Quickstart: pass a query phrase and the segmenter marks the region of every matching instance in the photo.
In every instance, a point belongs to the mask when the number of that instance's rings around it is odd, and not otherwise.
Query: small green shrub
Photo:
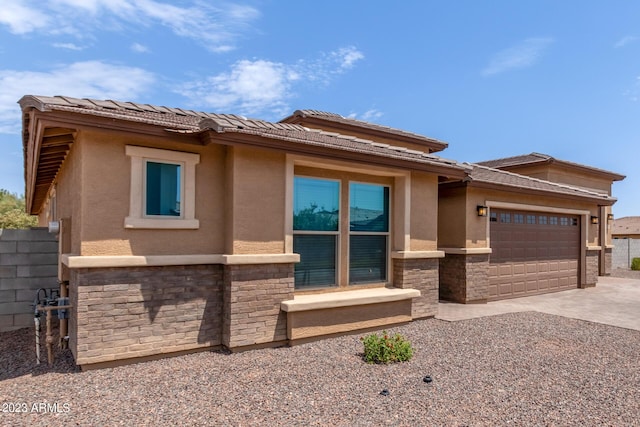
[[[385,363],[402,362],[410,360],[413,355],[413,349],[410,342],[405,339],[402,335],[396,333],[394,336],[390,336],[387,331],[383,331],[381,336],[375,333],[360,338],[364,345],[364,354],[363,358],[366,363]]]
[[[631,270],[640,270],[640,258],[636,258],[638,257],[632,259],[631,268]]]

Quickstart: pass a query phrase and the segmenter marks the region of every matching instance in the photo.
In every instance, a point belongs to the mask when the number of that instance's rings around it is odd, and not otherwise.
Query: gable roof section
[[[338,114],[315,110],[308,109],[304,110],[297,110],[291,115],[281,120],[280,123],[292,123],[303,124],[310,127],[328,125],[333,128],[337,128],[346,133],[357,131],[364,134],[369,135],[373,138],[383,136],[423,146],[430,153],[441,151],[447,148],[448,144],[439,140],[403,130],[350,118],[344,117]]]
[[[299,154],[318,155],[343,160],[351,160],[363,163],[426,171],[461,180],[466,175],[470,167],[425,152],[381,143],[344,134],[307,128],[295,123],[276,123],[229,114],[218,114],[128,102],[106,100],[82,99],[60,96],[51,97],[26,95],[19,102],[23,112],[23,141],[27,203],[29,211],[36,214],[74,139],[73,123],[92,125],[99,119],[107,119],[99,126],[116,128],[124,123],[131,123],[150,126],[164,132],[196,136],[201,143],[243,144],[266,148],[273,148]],[[32,109],[42,113],[63,113],[67,125],[66,145],[60,149],[63,153],[47,162],[45,171],[41,155],[44,145],[32,139],[38,137],[32,127],[29,113]],[[29,155],[29,144],[38,145],[40,152]]]
[[[630,216],[628,217],[624,217],[614,220],[611,229],[612,235],[640,235],[640,216]]]
[[[478,164],[469,164],[472,168],[467,181],[467,185],[478,187],[491,188],[502,190],[507,190],[545,195],[553,195],[581,199],[586,199],[594,201],[602,205],[610,205],[615,203],[616,199],[606,194],[600,193],[582,188],[569,185],[556,183],[489,167]]]
[[[510,170],[516,170],[521,167],[542,164],[557,164],[566,167],[581,170],[588,173],[602,176],[613,181],[621,181],[626,177],[620,174],[602,169],[576,163],[558,159],[546,154],[533,152],[533,153],[509,157],[486,161],[478,162],[475,164],[486,166],[497,169]]]

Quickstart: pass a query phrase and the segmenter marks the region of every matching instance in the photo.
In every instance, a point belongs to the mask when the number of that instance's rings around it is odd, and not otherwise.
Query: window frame
[[[300,174],[295,174],[293,180],[293,210],[289,213],[293,216],[295,213],[295,182],[296,178],[301,178],[333,182],[338,183],[338,225],[337,230],[297,230],[293,226],[292,231],[292,236],[301,235],[331,235],[336,236],[335,243],[335,260],[334,285],[324,285],[304,287],[296,287],[294,282],[294,287],[296,291],[314,290],[323,289],[334,289],[340,287],[341,255],[341,245],[342,223],[341,219],[342,211],[342,180],[338,179]]]
[[[184,194],[185,162],[168,161],[145,158],[143,160],[143,184],[142,186],[143,196],[142,217],[146,219],[184,219],[184,213],[182,207],[184,200]],[[180,215],[158,215],[148,214],[148,208],[147,204],[148,200],[148,163],[164,164],[169,165],[179,166],[179,173],[180,177],[179,182],[180,183],[179,190],[180,197],[178,201],[180,205]]]
[[[377,182],[374,178],[370,181],[366,179],[354,179],[345,176],[341,177],[330,176],[323,174],[303,173],[305,172],[296,173],[292,171],[291,181],[289,217],[291,237],[291,250],[295,252],[293,245],[293,236],[303,234],[331,234],[336,235],[336,281],[334,286],[325,285],[321,286],[295,287],[295,293],[307,293],[330,292],[387,286],[393,278],[392,261],[393,232],[394,222],[393,216],[394,206],[394,184]],[[293,217],[295,210],[295,178],[305,178],[338,182],[339,212],[338,231],[315,231],[295,230],[293,226]],[[351,200],[350,187],[352,183],[378,186],[387,188],[388,220],[386,232],[351,231],[350,218],[351,220],[350,204]],[[350,283],[350,235],[384,235],[386,240],[385,257],[385,279],[377,281]]]
[[[124,227],[130,229],[199,229],[199,221],[195,217],[195,190],[196,184],[195,167],[200,161],[200,154],[136,146],[126,144],[125,149],[126,156],[130,157],[131,166],[129,215],[125,218]],[[146,215],[147,167],[148,162],[180,165],[180,216]]]
[[[390,185],[356,180],[348,180],[348,196],[347,205],[348,228],[347,232],[348,236],[348,248],[351,248],[351,236],[385,236],[386,240],[385,249],[385,277],[380,281],[365,282],[351,283],[351,265],[351,252],[347,253],[346,262],[348,263],[346,282],[346,287],[359,286],[363,286],[375,284],[385,284],[389,282],[389,277],[391,265],[390,232],[392,225],[392,220],[391,216],[392,208],[391,204],[392,198],[392,189]],[[383,232],[375,231],[351,231],[351,211],[352,189],[352,184],[360,184],[387,188],[387,198],[386,203],[388,211],[387,214],[387,231]]]

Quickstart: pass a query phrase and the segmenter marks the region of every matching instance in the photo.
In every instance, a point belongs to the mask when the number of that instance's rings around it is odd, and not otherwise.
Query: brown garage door
[[[489,300],[497,300],[545,293],[576,288],[578,283],[580,248],[580,222],[577,216],[543,213],[492,209],[490,217],[490,235],[492,252],[490,256],[489,283]]]

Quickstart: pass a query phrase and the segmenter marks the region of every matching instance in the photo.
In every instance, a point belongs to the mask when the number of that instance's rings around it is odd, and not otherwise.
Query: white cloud
[[[80,51],[84,49],[83,48],[75,44],[71,43],[53,43],[52,46],[58,48],[72,50]]]
[[[625,36],[618,40],[614,45],[615,48],[620,48],[625,46],[625,45],[629,44],[638,40],[638,37],[634,36]]]
[[[190,98],[192,102],[222,110],[234,109],[244,114],[250,114],[267,109],[274,110],[280,114],[286,107],[286,101],[289,97],[292,83],[300,77],[283,64],[262,60],[251,61],[243,60],[234,64],[230,72],[216,75],[208,78],[202,82],[195,82],[187,84],[180,89],[179,93]]]
[[[368,122],[372,122],[375,123],[385,114],[380,111],[374,108],[368,110],[363,113],[351,113],[348,117]]]
[[[132,51],[136,52],[137,53],[145,53],[149,52],[149,48],[146,46],[139,43],[133,43],[130,47]]]
[[[250,115],[259,114],[270,117],[283,115],[289,112],[288,102],[295,94],[295,88],[302,85],[319,82],[323,85],[329,84],[332,79],[354,67],[355,63],[364,58],[363,54],[353,47],[348,47],[320,55],[319,59],[298,61],[292,64],[287,64],[263,60],[242,60],[233,64],[230,71],[194,81],[181,86],[175,91],[189,99],[189,103],[200,108],[212,108],[218,111],[233,112]]]
[[[340,69],[345,70],[349,69],[353,67],[357,61],[364,59],[364,55],[353,46],[348,47],[339,49],[331,54],[338,61],[340,65]]]
[[[10,33],[19,34],[25,34],[47,26],[50,22],[46,14],[40,12],[40,9],[28,6],[26,1],[24,2],[17,0],[4,2],[0,10],[0,24],[8,25]]]
[[[99,61],[86,61],[54,67],[51,71],[43,72],[8,70],[0,70],[0,133],[18,133],[21,125],[21,118],[17,101],[26,94],[43,95],[64,95],[74,97],[85,97],[103,99],[122,99],[133,100],[152,86],[156,79],[153,74],[142,69],[128,66],[111,64]]]
[[[36,0],[13,0],[0,9],[0,24],[7,25],[13,34],[24,34],[36,31],[51,35],[67,34],[80,38],[90,37],[99,30],[126,31],[129,26],[137,32],[140,27],[163,26],[179,36],[195,40],[213,52],[224,52],[234,49],[234,41],[249,24],[259,17],[259,11],[252,7],[233,4],[215,6],[204,0],[193,0],[187,5],[181,6],[154,0],[49,0],[44,2]]]
[[[486,76],[492,75],[515,69],[530,67],[536,63],[546,49],[555,41],[551,38],[529,38],[512,47],[499,52],[493,56],[488,65],[482,70],[482,74]]]

